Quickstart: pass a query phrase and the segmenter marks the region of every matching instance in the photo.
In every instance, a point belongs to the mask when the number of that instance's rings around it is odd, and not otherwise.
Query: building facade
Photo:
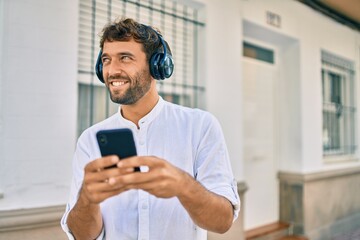
[[[180,0],[163,2],[172,11],[194,9],[196,17],[191,20],[200,23],[201,27],[191,28],[191,33],[196,35],[187,46],[185,37],[180,45],[176,40],[174,24],[182,24],[180,20],[159,19],[152,22],[133,0],[134,16],[164,31],[164,37],[181,49],[191,48],[196,53],[189,66],[175,47],[175,62],[182,62],[181,69],[191,69],[200,93],[197,98],[195,107],[201,107],[213,113],[220,120],[227,142],[232,165],[242,198],[242,215],[231,230],[241,239],[245,231],[274,222],[283,221],[292,224],[295,233],[314,239],[326,239],[360,227],[360,195],[356,189],[360,187],[359,136],[359,103],[360,33],[319,13],[297,1],[273,0],[225,0]],[[67,200],[71,175],[71,162],[79,127],[79,114],[85,105],[79,105],[81,92],[93,80],[84,80],[79,70],[79,44],[82,34],[81,17],[82,1],[0,0],[0,232],[57,223]],[[166,96],[183,104],[193,103],[193,98],[186,97],[193,90],[170,90],[165,82],[160,88]],[[181,86],[195,84],[180,81],[191,77],[180,72],[174,81]],[[110,1],[94,0],[99,8]],[[124,1],[128,12],[132,1]],[[114,13],[105,15],[105,19],[115,17]],[[99,32],[102,27],[100,23],[94,31]],[[211,235],[216,240],[221,236]]]

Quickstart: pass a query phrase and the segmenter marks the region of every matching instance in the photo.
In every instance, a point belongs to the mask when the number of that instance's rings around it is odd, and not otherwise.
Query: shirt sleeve
[[[233,206],[234,214],[234,221],[237,219],[240,208],[240,199],[238,193],[236,180],[234,179],[228,152],[223,134],[220,125],[214,116],[209,113],[202,123],[201,130],[199,138],[199,142],[195,164],[195,177],[205,188],[214,193],[224,197],[230,201]]]
[[[61,221],[61,226],[63,230],[66,234],[69,240],[75,240],[75,238],[72,234],[70,230],[67,225],[67,218],[69,213],[71,209],[69,208],[69,204],[67,204],[65,213],[62,218]],[[105,234],[104,225],[103,227],[100,234],[96,239],[97,240],[105,240]]]
[[[61,220],[61,226],[63,230],[67,236],[69,240],[75,240],[75,239],[70,230],[67,224],[67,219],[69,214],[71,210],[77,202],[80,189],[81,188],[84,176],[84,167],[90,160],[89,154],[87,153],[85,145],[81,141],[85,136],[83,134],[78,141],[73,159],[72,170],[73,168],[73,173],[70,191],[70,196],[64,213]],[[105,231],[103,225],[101,232],[95,240],[101,240],[105,239]]]

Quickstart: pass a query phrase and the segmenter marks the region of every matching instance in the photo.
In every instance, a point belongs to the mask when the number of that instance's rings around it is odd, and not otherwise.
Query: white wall
[[[345,26],[334,22],[323,16],[314,15],[312,11],[304,11],[303,16],[312,27],[308,28],[303,25],[300,31],[301,35],[302,48],[301,55],[301,71],[302,75],[301,82],[302,113],[303,133],[303,172],[310,172],[341,167],[340,165],[327,164],[323,161],[322,154],[322,112],[321,77],[321,73],[319,69],[321,69],[321,49],[326,50],[332,53],[355,62],[360,62],[356,55],[356,36],[360,32],[356,32]],[[359,122],[356,124],[359,126]]]
[[[3,47],[1,53],[2,70],[0,74],[1,98],[0,119],[2,123],[0,127],[0,136],[1,162],[0,175],[1,183],[0,188],[4,193],[4,198],[0,200],[0,210],[48,206],[65,203],[67,199],[71,174],[71,160],[75,145],[76,129],[77,83],[76,77],[77,71],[77,52],[78,2],[71,0],[56,1],[36,0],[3,0],[3,6],[4,14],[1,18],[0,22],[4,24],[2,38]]]
[[[2,166],[4,162],[3,161],[3,140],[2,136],[3,128],[3,100],[4,96],[2,83],[3,81],[2,74],[3,70],[2,63],[3,61],[1,56],[0,59],[0,166]],[[0,21],[0,56],[4,55],[3,54],[3,35],[4,37],[3,29],[4,21]],[[4,1],[0,0],[0,19],[3,19],[4,12],[3,9]],[[3,183],[0,176],[0,199],[3,197]],[[0,171],[0,175],[1,177],[1,169]]]
[[[290,89],[291,94],[283,94],[279,109],[283,121],[282,126],[287,129],[280,134],[281,151],[280,158],[280,169],[286,171],[306,173],[359,165],[359,162],[339,164],[328,164],[323,160],[322,151],[322,115],[321,82],[321,50],[324,49],[358,63],[360,59],[356,56],[359,47],[355,40],[359,37],[359,33],[322,15],[308,7],[296,1],[274,0],[254,0],[250,1],[242,1],[242,17],[246,20],[268,29],[273,32],[285,35],[297,41],[282,48],[283,60],[285,64],[290,57],[293,62],[293,69],[283,69],[282,90]],[[266,24],[266,14],[267,10],[281,16],[281,27],[277,28]],[[293,123],[298,120],[298,124]]]
[[[207,109],[215,115],[219,120],[222,126],[228,147],[234,175],[237,181],[244,181],[243,170],[243,160],[242,117],[242,98],[241,93],[242,89],[241,76],[241,72],[242,46],[241,42],[242,26],[240,17],[241,1],[233,0],[222,1],[214,0],[201,0],[205,5],[206,11],[205,44],[205,58],[201,67],[205,69],[206,73],[202,77],[206,79]]]

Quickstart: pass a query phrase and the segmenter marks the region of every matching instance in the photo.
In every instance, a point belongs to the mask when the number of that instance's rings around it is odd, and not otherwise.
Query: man
[[[112,101],[120,104],[118,113],[84,131],[78,141],[73,162],[73,179],[70,199],[61,223],[64,230],[71,239],[114,239],[201,240],[206,239],[206,230],[221,233],[227,232],[238,213],[239,200],[221,128],[215,118],[207,112],[183,107],[164,101],[158,94],[156,87],[156,71],[160,70],[160,78],[170,77],[172,71],[170,51],[159,33],[150,27],[138,23],[130,19],[122,19],[108,25],[103,30],[100,45],[101,49],[99,61],[99,78],[107,85]],[[138,156],[120,159],[116,156],[101,157],[95,134],[98,130],[128,128],[134,133]],[[148,170],[139,172],[133,170],[139,166],[146,166]],[[153,69],[154,61],[161,65]],[[116,163],[117,168],[106,168]]]

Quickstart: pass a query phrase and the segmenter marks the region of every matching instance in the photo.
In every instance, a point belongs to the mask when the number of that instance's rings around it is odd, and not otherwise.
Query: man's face
[[[111,42],[105,41],[103,48],[102,60],[103,64],[103,76],[112,101],[119,104],[128,105],[134,104],[148,92],[151,86],[152,77],[151,77],[148,64],[146,60],[146,56],[140,43],[135,42],[134,39],[126,42],[118,41]]]

